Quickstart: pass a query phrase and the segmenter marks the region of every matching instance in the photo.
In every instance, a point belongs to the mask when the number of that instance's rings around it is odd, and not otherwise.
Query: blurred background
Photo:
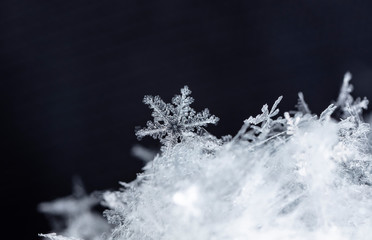
[[[37,233],[50,231],[46,218],[35,210],[38,203],[71,194],[72,176],[80,176],[89,191],[118,188],[118,181],[132,181],[141,170],[142,162],[131,155],[130,150],[138,141],[134,134],[135,126],[143,126],[151,117],[151,111],[141,102],[144,94],[159,95],[167,102],[185,85],[189,86],[195,99],[194,107],[198,112],[206,107],[221,119],[218,125],[209,127],[209,131],[217,136],[237,133],[245,118],[258,114],[264,102],[271,104],[280,95],[285,96],[279,108],[283,111],[294,109],[299,91],[303,92],[311,110],[318,114],[336,98],[344,73],[349,70],[353,73],[354,96],[365,96],[372,100],[372,1],[305,1],[131,1],[55,1],[2,0],[0,4],[0,81],[1,127],[2,197],[3,218],[8,222],[5,231],[16,239],[37,239]],[[149,138],[141,141],[141,145],[154,149],[159,147],[158,142]]]

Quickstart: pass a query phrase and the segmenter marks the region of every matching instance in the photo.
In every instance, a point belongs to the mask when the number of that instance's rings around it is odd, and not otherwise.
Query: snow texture
[[[362,110],[366,109],[369,100],[354,99],[351,95],[352,87],[350,83],[351,75],[346,73],[338,99],[319,115],[312,114],[301,92],[297,106],[297,110],[284,113],[284,117],[278,116],[279,112],[278,106],[282,97],[278,98],[272,106],[264,105],[257,116],[246,119],[242,127],[234,137],[226,137],[219,139],[200,129],[208,124],[215,124],[218,119],[207,112],[196,114],[189,106],[192,102],[188,88],[183,88],[180,94],[172,100],[173,105],[164,103],[159,97],[145,97],[144,101],[153,111],[154,122],[148,122],[147,127],[136,132],[138,137],[151,136],[159,139],[164,146],[162,153],[147,163],[144,169],[132,183],[121,183],[122,189],[115,191],[108,191],[103,194],[103,205],[109,209],[103,213],[113,227],[111,234],[102,238],[109,240],[222,240],[226,239],[243,240],[281,240],[285,239],[302,240],[324,239],[347,240],[351,239],[370,240],[372,235],[372,154],[370,142],[370,125],[362,120]],[[53,238],[59,240],[64,238]]]

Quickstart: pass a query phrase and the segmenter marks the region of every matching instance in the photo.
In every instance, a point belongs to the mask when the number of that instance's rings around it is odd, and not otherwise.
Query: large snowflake
[[[185,87],[181,89],[181,95],[176,95],[172,100],[172,104],[166,103],[158,96],[144,96],[143,102],[148,105],[153,111],[152,115],[155,120],[147,122],[147,127],[136,131],[137,138],[141,138],[145,136],[151,136],[155,139],[158,138],[163,145],[167,147],[172,146],[183,139],[185,137],[195,133],[200,133],[207,124],[216,124],[219,119],[215,116],[210,114],[208,109],[204,109],[201,113],[196,113],[194,109],[190,107],[194,100],[193,98],[189,96],[192,93],[186,85]]]

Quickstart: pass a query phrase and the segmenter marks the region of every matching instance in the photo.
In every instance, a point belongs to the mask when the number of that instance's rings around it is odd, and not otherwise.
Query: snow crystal
[[[51,220],[52,227],[52,231],[54,231],[61,235],[55,233],[40,235],[53,240],[75,240],[79,239],[90,240],[99,240],[104,233],[109,232],[110,227],[102,216],[92,211],[92,208],[99,203],[99,199],[97,197],[87,194],[80,179],[75,177],[73,184],[73,195],[57,199],[53,201],[39,204],[38,210],[48,216]]]
[[[137,137],[141,138],[147,135],[151,136],[156,139],[157,138],[168,148],[172,146],[185,137],[191,134],[194,130],[201,131],[203,126],[210,124],[216,124],[219,119],[213,115],[209,115],[209,110],[207,109],[197,114],[189,105],[194,102],[193,98],[189,96],[192,93],[186,85],[185,87],[181,89],[181,95],[176,95],[172,100],[172,104],[165,103],[159,96],[151,97],[153,96],[144,96],[143,102],[148,105],[153,111],[152,115],[155,120],[147,122],[147,128],[141,129],[136,132]]]

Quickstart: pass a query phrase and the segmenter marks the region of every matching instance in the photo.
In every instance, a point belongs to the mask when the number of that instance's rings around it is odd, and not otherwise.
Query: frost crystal
[[[304,96],[302,92],[299,92],[298,95],[299,99],[298,97],[298,102],[296,106],[296,107],[300,113],[306,114],[310,114],[311,112],[307,104],[304,99]]]
[[[92,207],[98,204],[99,200],[95,197],[86,194],[85,190],[81,181],[79,178],[75,178],[73,186],[74,191],[72,195],[49,202],[41,203],[38,207],[39,211],[48,216],[51,220],[52,226],[52,230],[64,236],[61,236],[54,233],[50,234],[42,234],[39,235],[54,240],[77,240],[81,238],[85,240],[101,240],[100,236],[105,232],[109,231],[110,228],[102,216],[92,211]]]
[[[355,101],[351,94],[352,90],[353,92],[353,87],[354,86],[349,83],[352,77],[351,73],[347,72],[344,77],[342,87],[341,85],[340,93],[337,100],[336,105],[336,106],[340,107],[343,113],[342,115],[343,117],[347,117],[353,115],[359,115],[361,114],[363,110],[367,109],[369,101],[365,98],[364,97],[362,101],[359,97]]]
[[[121,183],[122,189],[115,191],[108,191],[103,194],[103,205],[108,209],[103,213],[113,227],[110,235],[100,238],[104,240],[221,240],[225,239],[244,240],[281,240],[285,239],[302,240],[318,239],[347,240],[370,240],[372,235],[372,157],[370,125],[362,120],[361,113],[367,107],[368,100],[354,99],[351,95],[350,74],[346,74],[338,99],[335,103],[328,106],[319,116],[312,114],[300,92],[296,111],[285,112],[283,117],[279,116],[278,106],[281,96],[276,100],[272,107],[264,104],[259,115],[247,119],[240,130],[233,138],[227,137],[220,140],[209,134],[197,134],[207,123],[217,123],[217,118],[206,113],[197,114],[188,106],[193,102],[187,87],[183,88],[180,95],[173,98],[172,104],[166,104],[158,97],[145,97],[144,101],[153,111],[154,121],[147,124],[147,128],[137,131],[137,136],[141,137],[149,135],[160,140],[166,147],[149,162],[149,152],[142,148],[135,149],[133,153],[147,161],[143,171],[132,183]],[[73,240],[50,234],[44,236],[54,240]],[[76,235],[69,235],[89,240],[75,231]],[[97,233],[89,235],[99,237]]]
[[[280,117],[274,120],[273,118],[279,113],[279,109],[276,108],[282,99],[281,95],[274,103],[270,110],[266,103],[261,109],[262,113],[254,117],[250,117],[244,121],[244,124],[237,134],[233,140],[235,141],[240,138],[241,139],[247,140],[255,144],[262,143],[262,141],[267,141],[271,137],[283,134],[284,132],[283,124],[286,122]]]
[[[172,104],[166,103],[158,96],[144,96],[143,102],[148,105],[153,111],[152,115],[155,120],[147,122],[147,128],[141,129],[136,132],[137,137],[141,138],[145,136],[151,136],[155,139],[157,138],[167,147],[173,146],[187,136],[192,135],[194,131],[201,132],[206,124],[216,124],[219,119],[215,116],[210,114],[208,109],[206,109],[200,113],[196,113],[190,106],[193,102],[193,98],[189,96],[192,93],[186,85],[185,87],[181,89],[181,95],[176,95],[172,100]]]

